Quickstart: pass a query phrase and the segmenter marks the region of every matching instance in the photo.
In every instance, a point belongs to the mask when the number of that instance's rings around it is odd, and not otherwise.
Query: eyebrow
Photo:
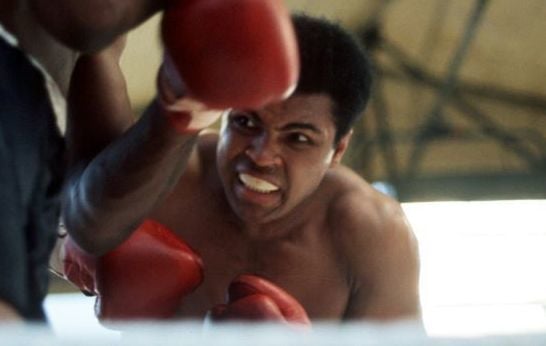
[[[308,123],[290,123],[280,128],[281,131],[305,130],[308,130],[320,135],[324,134],[323,133],[319,128],[312,124]]]
[[[310,123],[300,122],[290,123],[285,125],[280,128],[280,131],[285,131],[304,130],[308,130],[319,135],[324,135],[324,132],[316,126]],[[262,120],[257,111],[252,110],[245,110],[253,119],[255,121],[261,124]]]

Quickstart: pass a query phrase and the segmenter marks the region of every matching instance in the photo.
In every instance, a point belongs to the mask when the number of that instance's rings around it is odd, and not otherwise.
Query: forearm
[[[86,251],[96,254],[101,254],[113,248],[125,240],[147,214],[176,183],[184,168],[196,138],[195,136],[183,136],[176,133],[166,121],[154,113],[158,111],[158,104],[153,104],[140,121],[119,140],[110,145],[88,165],[77,170],[69,180],[63,202],[63,217],[68,231]]]
[[[93,253],[104,253],[123,241],[178,179],[184,167],[195,140],[196,135],[184,135],[176,132],[157,103],[153,103],[136,124],[128,97],[124,78],[118,63],[119,56],[124,42],[120,40],[106,51],[80,58],[74,70],[68,100],[68,114],[67,141],[69,173],[63,199],[63,216],[67,230],[84,249]]]
[[[135,27],[162,9],[165,5],[166,0],[59,0],[52,3],[48,0],[29,0],[33,14],[47,31],[70,48],[85,52],[97,51],[111,43],[116,37]]]

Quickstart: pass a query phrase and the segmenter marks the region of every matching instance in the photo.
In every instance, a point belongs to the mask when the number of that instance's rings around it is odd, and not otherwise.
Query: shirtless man
[[[370,93],[371,70],[363,52],[352,38],[340,27],[324,20],[298,15],[294,19],[301,57],[301,73],[296,91],[289,99],[257,109],[234,109],[223,115],[220,132],[202,132],[190,157],[186,170],[171,194],[148,217],[165,226],[186,242],[196,252],[185,274],[191,282],[177,314],[186,318],[203,318],[214,307],[223,303],[228,289],[235,301],[241,286],[229,288],[233,279],[244,273],[265,279],[284,291],[273,295],[291,299],[292,308],[302,308],[311,320],[395,319],[419,317],[418,273],[419,266],[416,240],[399,204],[371,187],[366,181],[341,163],[351,137],[351,127],[363,112]],[[104,304],[101,317],[123,316],[138,301],[154,300],[154,294],[167,294],[167,283],[177,272],[184,281],[184,268],[145,283],[144,267],[155,267],[157,271],[164,266],[151,264],[155,249],[146,254],[146,247],[154,248],[148,238],[143,238],[133,256],[142,258],[138,265],[125,265],[113,270],[116,255],[104,260],[92,275],[99,281],[90,290],[104,298],[124,286],[125,277],[135,276],[140,278],[125,286],[143,285],[113,312]],[[229,317],[270,317],[269,307],[252,307],[256,301],[231,308],[228,301],[227,308]],[[151,307],[139,317],[157,317]],[[219,317],[227,310],[225,306],[211,311]],[[190,274],[202,265],[202,276]],[[176,252],[169,246],[165,246],[164,254]],[[137,245],[128,246],[122,257]],[[68,250],[68,256],[75,256],[73,250]],[[141,228],[160,227],[149,224]],[[245,282],[253,286],[253,278]]]

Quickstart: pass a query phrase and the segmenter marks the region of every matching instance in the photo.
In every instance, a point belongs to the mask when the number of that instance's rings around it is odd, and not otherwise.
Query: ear
[[[350,130],[348,133],[341,138],[335,148],[333,157],[330,164],[330,167],[332,167],[339,164],[341,161],[348,147],[351,138],[353,134],[353,130]]]

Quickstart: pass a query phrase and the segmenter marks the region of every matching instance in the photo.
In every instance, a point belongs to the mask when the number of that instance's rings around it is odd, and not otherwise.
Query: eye
[[[310,137],[302,133],[296,132],[289,134],[288,139],[290,143],[298,145],[310,144],[314,144]]]
[[[236,127],[242,129],[255,129],[257,126],[256,122],[250,115],[243,112],[233,112],[230,116],[230,123],[234,125]]]

